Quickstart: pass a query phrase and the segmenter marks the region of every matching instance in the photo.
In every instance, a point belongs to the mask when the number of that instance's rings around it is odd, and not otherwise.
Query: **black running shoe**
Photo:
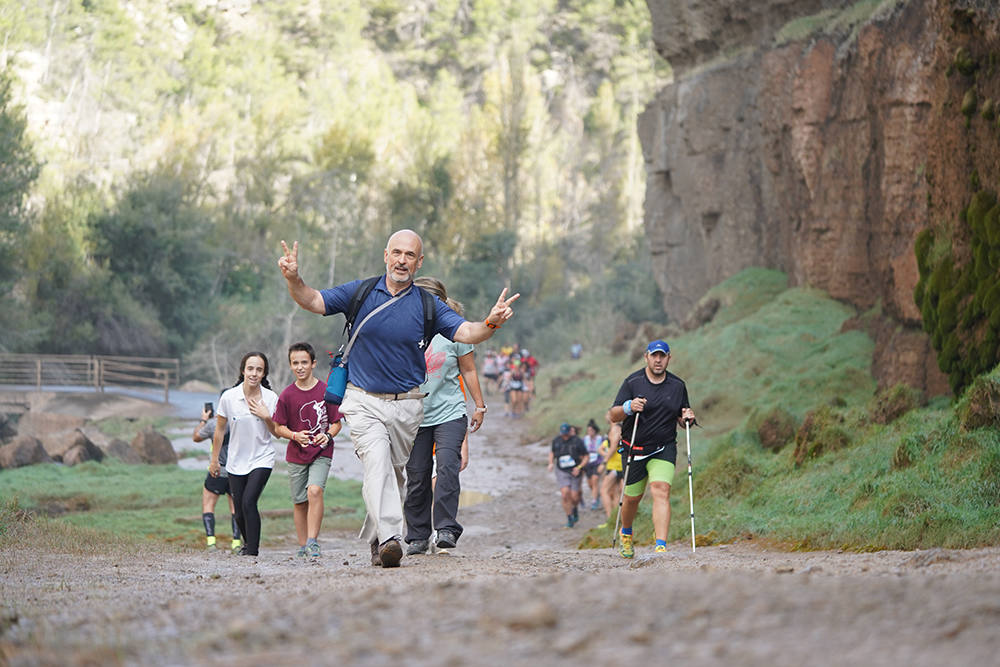
[[[437,534],[436,546],[440,549],[448,549],[455,548],[457,543],[457,536],[449,530],[440,530]]]

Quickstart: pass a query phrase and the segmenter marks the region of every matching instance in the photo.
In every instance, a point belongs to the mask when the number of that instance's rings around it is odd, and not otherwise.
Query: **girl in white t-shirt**
[[[271,434],[263,418],[273,414],[278,397],[270,388],[267,378],[269,366],[266,356],[260,352],[248,352],[241,361],[239,378],[235,386],[223,393],[220,397],[209,472],[216,477],[220,474],[219,454],[227,425],[230,435],[226,471],[229,477],[230,490],[233,496],[237,522],[244,539],[241,555],[258,555],[261,529],[261,519],[257,503],[274,467],[275,455]]]

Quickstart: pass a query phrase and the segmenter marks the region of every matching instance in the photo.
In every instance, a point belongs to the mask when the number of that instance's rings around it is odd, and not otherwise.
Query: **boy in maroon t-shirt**
[[[327,385],[313,375],[317,360],[311,344],[302,342],[290,345],[288,355],[291,369],[296,378],[295,382],[284,389],[280,395],[269,427],[274,435],[289,440],[286,452],[295,528],[300,547],[296,555],[300,557],[320,557],[320,548],[317,540],[324,512],[323,495],[332,461],[333,439],[341,429],[341,415],[337,406],[323,401]]]

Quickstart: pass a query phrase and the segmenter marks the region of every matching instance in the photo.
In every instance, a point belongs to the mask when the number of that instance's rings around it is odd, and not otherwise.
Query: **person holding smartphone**
[[[229,485],[229,480],[224,468],[227,459],[229,438],[227,426],[220,452],[220,475],[216,478],[209,472],[204,480],[202,495],[202,518],[206,536],[206,550],[216,550],[215,521],[215,507],[220,496],[227,495],[231,516],[232,533],[231,550],[236,553],[242,546],[241,534],[237,523],[233,501]],[[205,402],[201,417],[192,434],[192,440],[197,443],[212,438],[215,428],[214,410],[212,402]]]

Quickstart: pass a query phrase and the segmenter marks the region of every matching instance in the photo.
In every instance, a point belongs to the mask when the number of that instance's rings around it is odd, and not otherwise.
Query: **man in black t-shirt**
[[[670,519],[670,486],[673,480],[677,451],[676,437],[678,424],[696,420],[690,407],[686,387],[682,379],[666,371],[670,360],[670,349],[666,342],[657,339],[648,345],[645,354],[646,367],[628,375],[619,390],[609,414],[612,422],[622,422],[623,445],[636,427],[635,442],[629,442],[623,457],[631,456],[622,505],[621,553],[626,559],[635,556],[631,527],[648,482],[653,500],[652,514],[656,542],[655,553],[665,552]]]
[[[581,490],[582,472],[589,460],[589,454],[586,446],[580,438],[572,433],[572,428],[569,424],[565,423],[560,426],[560,435],[553,439],[549,455],[548,470],[555,468],[556,479],[560,486],[562,505],[567,515],[567,528],[572,528],[579,519],[578,512],[578,507],[581,501]]]

